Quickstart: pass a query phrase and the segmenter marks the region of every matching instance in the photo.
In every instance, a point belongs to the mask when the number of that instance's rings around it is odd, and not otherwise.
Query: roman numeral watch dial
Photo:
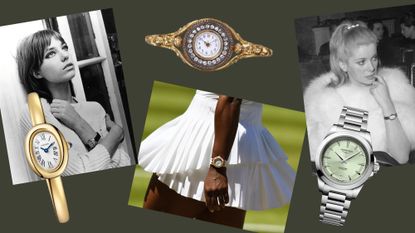
[[[69,220],[69,213],[62,181],[60,176],[65,169],[68,161],[68,145],[62,134],[53,126],[45,122],[45,120],[41,102],[37,93],[33,92],[28,95],[28,103],[29,111],[33,127],[27,134],[25,142],[25,149],[27,161],[34,172],[39,176],[46,181],[50,194],[53,206],[59,222],[64,223]]]
[[[227,24],[216,19],[208,18],[192,21],[175,32],[167,34],[159,34],[146,36],[145,40],[148,44],[173,50],[185,63],[194,68],[204,71],[215,71],[225,68],[243,58],[254,57],[268,57],[272,55],[272,50],[262,45],[252,43],[244,40]]]
[[[33,139],[34,141],[33,146],[33,150],[35,154],[37,164],[41,166],[43,169],[52,171],[56,169],[59,165],[61,160],[60,152],[59,151],[57,139],[51,133],[46,131],[47,132],[40,132],[35,135]]]

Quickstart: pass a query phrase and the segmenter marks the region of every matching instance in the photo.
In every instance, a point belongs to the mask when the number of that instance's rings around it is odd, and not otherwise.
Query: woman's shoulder
[[[332,86],[333,81],[337,79],[336,75],[332,72],[328,72],[317,77],[312,80],[309,85],[305,88],[304,95],[304,102],[306,110],[317,111],[319,112],[323,108],[329,108],[332,106],[336,106],[340,101],[341,103],[341,98],[337,92],[336,87]]]

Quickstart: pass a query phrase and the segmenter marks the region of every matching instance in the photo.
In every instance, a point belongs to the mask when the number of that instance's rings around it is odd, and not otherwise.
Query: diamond
[[[226,42],[224,42],[224,45],[227,46],[229,44],[226,40]]]
[[[198,58],[196,57],[195,56],[193,60],[196,62],[198,61]]]
[[[213,29],[216,31],[220,30],[219,29],[217,26]]]
[[[212,62],[214,66],[216,64],[216,60],[214,60]]]
[[[225,55],[228,53],[225,51],[223,51],[222,54]]]
[[[206,63],[210,66],[212,63],[213,62],[209,61]]]
[[[193,53],[193,50],[191,48],[187,51],[190,53]]]
[[[203,25],[199,28],[204,29],[205,27]]]
[[[200,64],[202,64],[202,60],[199,59],[198,62]]]
[[[223,59],[225,57],[222,53],[222,55],[220,55],[220,58]]]
[[[196,30],[199,31],[201,30],[200,27],[197,27]]]
[[[228,47],[226,46],[225,45],[224,50],[228,50]]]
[[[226,35],[226,34],[222,32],[221,35],[223,37],[227,36]]]
[[[210,28],[213,29],[216,27],[213,25],[211,25]]]
[[[192,33],[195,34],[198,32],[195,30],[193,30]]]
[[[217,60],[216,61],[219,63],[221,60],[219,57],[215,59]]]
[[[205,27],[207,28],[205,29],[209,29],[209,27],[210,27],[207,23]]]
[[[207,65],[207,62],[205,61],[203,61],[203,65]]]
[[[188,43],[192,43],[192,39],[188,39]],[[226,44],[225,43],[225,45],[226,45]]]
[[[189,37],[192,38],[194,37],[194,34],[190,34]]]
[[[187,48],[188,46],[188,48],[192,48],[192,44],[188,44]]]

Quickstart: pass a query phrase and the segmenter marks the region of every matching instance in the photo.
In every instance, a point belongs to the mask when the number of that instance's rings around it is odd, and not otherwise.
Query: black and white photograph
[[[67,166],[62,175],[67,176],[127,166],[136,164],[136,154],[122,68],[122,63],[118,43],[118,37],[112,8],[60,16],[52,17],[0,27],[0,66],[2,66],[0,84],[0,107],[13,185],[41,180],[30,168],[25,156],[24,145],[26,135],[32,127],[31,119],[27,99],[28,94],[33,92],[38,93],[46,122],[57,128],[67,141],[69,154]],[[44,138],[45,143],[41,144],[40,153],[48,153],[55,143]]]
[[[338,226],[345,226],[351,200],[356,198],[366,181],[386,167],[408,164],[414,162],[415,140],[415,92],[414,85],[415,63],[415,5],[369,10],[303,18],[295,20],[299,61],[302,84],[309,142],[311,164],[313,171],[318,176],[318,187],[322,194],[319,218],[321,222]]]

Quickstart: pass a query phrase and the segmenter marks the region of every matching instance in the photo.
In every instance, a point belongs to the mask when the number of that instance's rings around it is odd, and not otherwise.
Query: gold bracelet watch
[[[33,127],[27,134],[25,142],[25,150],[27,159],[30,166],[37,175],[46,180],[54,209],[60,223],[66,223],[69,219],[69,213],[62,181],[60,176],[67,166],[68,160],[68,145],[62,134],[53,126],[47,123],[46,123],[40,99],[37,93],[33,92],[28,95],[28,103],[31,120]]]
[[[223,69],[235,63],[242,58],[257,57],[268,57],[272,55],[272,50],[262,45],[256,44],[246,41],[233,29],[225,23],[219,20],[211,18],[206,18],[190,22],[175,32],[164,34],[149,35],[145,37],[145,41],[151,45],[166,48],[174,51],[181,60],[188,65],[199,70],[206,71],[215,71]]]

